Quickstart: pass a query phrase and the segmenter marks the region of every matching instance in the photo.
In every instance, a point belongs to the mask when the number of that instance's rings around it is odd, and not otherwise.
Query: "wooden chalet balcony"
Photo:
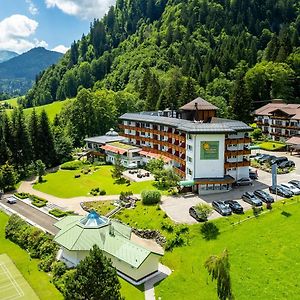
[[[171,138],[173,138],[182,142],[185,142],[185,136],[182,135],[184,134],[177,134],[164,131],[147,128],[145,128],[120,124],[119,127],[120,128],[124,130],[124,129],[133,130],[138,132],[151,133],[156,135],[165,136]]]
[[[165,146],[174,150],[177,151],[185,153],[186,150],[185,147],[181,147],[181,146],[170,143],[167,141],[162,141],[155,139],[147,137],[133,135],[131,134],[127,134],[123,133],[119,135],[129,138],[135,139],[138,141],[149,142],[154,144],[152,145],[158,145]]]
[[[186,163],[184,159],[180,158],[180,157],[168,152],[164,151],[163,151],[149,147],[146,147],[142,146],[143,151],[151,152],[157,154],[161,154],[159,155],[165,156],[179,163],[184,166],[185,166]]]
[[[276,132],[270,132],[269,134],[274,136],[285,137],[290,137],[290,134],[284,134]]]
[[[241,162],[226,162],[224,163],[224,167],[225,169],[234,168],[249,166],[250,166],[250,161],[243,161]]]
[[[245,155],[249,155],[251,154],[251,150],[247,150],[243,149],[245,150],[231,150],[233,151],[227,150],[225,152],[225,158],[233,156]]]
[[[174,170],[176,174],[178,174],[180,177],[185,178],[185,172],[175,167],[173,167]]]
[[[225,141],[225,145],[236,144],[246,144],[251,142],[251,139],[247,137],[247,138],[231,139],[226,139]]]

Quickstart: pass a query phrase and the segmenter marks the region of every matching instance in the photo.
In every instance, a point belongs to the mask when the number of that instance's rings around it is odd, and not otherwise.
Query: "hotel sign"
[[[202,141],[201,144],[200,155],[200,159],[203,160],[218,160],[219,158],[219,141]]]

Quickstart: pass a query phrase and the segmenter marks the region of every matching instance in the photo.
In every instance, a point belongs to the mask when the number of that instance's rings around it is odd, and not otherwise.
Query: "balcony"
[[[245,160],[247,161],[235,162],[226,162],[224,163],[224,167],[225,169],[234,168],[249,166],[250,166],[250,161]]]
[[[244,138],[234,139],[226,139],[225,141],[225,145],[240,144],[246,144],[251,142],[251,139],[248,137]]]

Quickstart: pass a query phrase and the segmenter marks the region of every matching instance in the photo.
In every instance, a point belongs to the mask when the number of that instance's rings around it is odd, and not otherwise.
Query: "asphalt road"
[[[57,222],[57,220],[46,214],[26,204],[21,201],[17,200],[17,203],[13,204],[9,204],[6,202],[6,198],[4,195],[0,201],[1,203],[11,209],[30,220],[40,226],[47,230],[48,232],[53,234],[55,235],[59,231],[53,224]]]

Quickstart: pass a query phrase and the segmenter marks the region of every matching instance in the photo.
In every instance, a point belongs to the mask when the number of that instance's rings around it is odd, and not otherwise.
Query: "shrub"
[[[166,248],[167,251],[172,251],[174,247],[178,247],[182,246],[186,244],[186,240],[185,239],[181,234],[177,233],[174,235],[167,241]]]
[[[73,161],[70,161],[65,163],[60,166],[61,169],[64,170],[75,170],[80,169],[83,165],[83,163],[81,161],[77,160]]]
[[[55,261],[55,256],[51,255],[47,255],[49,256],[44,257],[39,263],[38,265],[39,269],[45,272],[50,272],[52,263]]]
[[[63,211],[59,209],[56,208],[51,210],[50,209],[49,214],[50,214],[56,217],[61,218],[74,213],[73,211]]]
[[[41,207],[47,206],[46,205],[48,201],[45,199],[38,197],[34,195],[30,195],[30,197],[29,197],[32,202],[33,205],[40,208]]]
[[[66,272],[67,268],[66,264],[60,261],[54,261],[51,265],[51,272],[52,270],[53,277],[60,277]]]
[[[104,190],[100,190],[99,194],[102,195],[106,195],[106,191]]]
[[[196,209],[201,217],[201,219],[206,220],[207,220],[208,216],[212,213],[213,209],[210,205],[203,203],[199,203],[201,204],[196,205]]]
[[[80,178],[81,176],[81,174],[76,174],[75,173],[74,178]]]
[[[121,200],[121,201],[126,199],[128,197],[133,195],[133,192],[132,191],[128,191],[124,192],[123,191],[120,193],[119,200]]]
[[[158,191],[143,191],[141,194],[143,204],[147,205],[156,204],[160,202],[161,200],[161,193]]]
[[[161,229],[165,230],[169,232],[173,232],[174,230],[174,225],[168,220],[164,220],[161,225]]]
[[[14,193],[14,195],[20,199],[25,199],[29,198],[30,194],[29,193],[25,193],[21,192],[22,193]]]

